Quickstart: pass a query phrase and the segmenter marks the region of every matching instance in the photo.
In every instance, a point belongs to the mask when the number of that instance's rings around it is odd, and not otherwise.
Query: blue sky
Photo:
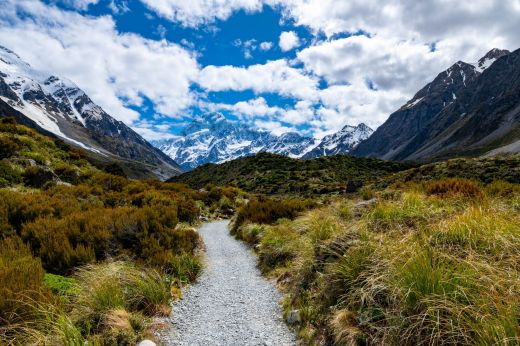
[[[493,47],[516,49],[519,45],[520,3],[516,0],[475,0],[470,7],[455,0],[429,0],[418,3],[413,0],[390,0],[382,4],[375,0],[61,0],[4,0],[0,12],[0,44],[10,48],[35,67],[73,80],[112,116],[127,123],[148,139],[168,138],[176,134],[196,115],[212,111],[222,112],[230,119],[278,134],[289,131],[296,131],[318,138],[338,130],[345,125],[356,125],[363,122],[374,128],[380,125],[390,114],[408,101],[418,89],[456,61],[475,61]]]

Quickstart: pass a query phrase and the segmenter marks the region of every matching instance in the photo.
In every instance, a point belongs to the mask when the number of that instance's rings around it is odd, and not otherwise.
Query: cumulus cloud
[[[134,34],[122,34],[118,32],[111,17],[86,17],[74,12],[64,11],[37,1],[26,1],[8,0],[0,9],[0,44],[12,49],[36,68],[69,78],[74,81],[90,95],[92,99],[117,119],[129,124],[138,120],[140,115],[130,106],[141,106],[146,98],[154,104],[156,111],[174,117],[193,103],[193,96],[190,90],[191,81],[196,77],[199,67],[193,55],[183,47],[164,41],[153,41]],[[167,71],[173,72],[165,78]],[[18,16],[21,12],[26,15]]]
[[[273,43],[271,42],[265,41],[267,42],[261,42],[259,46],[262,51],[266,51],[270,50],[273,46]]]
[[[208,91],[218,92],[223,91],[240,91],[251,90],[258,94],[263,93],[277,93],[283,96],[309,100],[316,99],[318,80],[312,76],[305,74],[302,70],[290,66],[288,62],[284,59],[270,61],[265,64],[252,65],[247,67],[223,66],[206,66],[201,70],[197,80],[198,84],[203,88]]]
[[[173,116],[178,115],[189,106],[202,101],[189,90],[196,83],[206,92],[254,91],[255,99],[234,104],[218,104],[210,106],[237,114],[249,114],[261,128],[277,131],[290,129],[287,124],[309,124],[318,138],[347,124],[366,123],[375,128],[440,72],[459,60],[473,62],[494,47],[513,50],[519,47],[520,0],[477,0],[470,2],[455,0],[390,0],[383,2],[376,0],[139,0],[157,14],[186,27],[198,27],[229,18],[235,11],[260,12],[265,4],[281,11],[293,23],[307,27],[315,36],[310,45],[305,44],[292,62],[282,59],[246,67],[232,66],[208,66],[201,68],[197,63],[193,44],[186,41],[180,46],[163,41],[151,41],[134,34],[119,34],[111,17],[85,17],[78,14],[59,10],[35,0],[4,0],[0,9],[0,43],[13,49],[34,65],[73,79],[90,94],[92,98],[117,118],[137,124],[138,114],[129,106],[140,106],[146,98],[151,100],[159,112]],[[250,40],[239,42],[245,58],[251,58],[255,50],[269,51],[274,43]],[[284,52],[303,46],[294,30],[280,34],[279,45]],[[265,93],[292,99],[290,107],[268,105],[264,97]],[[99,0],[56,0],[78,9],[84,9]],[[142,133],[162,130],[141,121]],[[165,71],[176,71],[165,78]]]
[[[278,115],[283,112],[283,109],[279,107],[270,107],[262,96],[257,98],[238,102],[234,104],[218,103],[207,103],[205,102],[201,103],[201,107],[209,112],[224,111],[228,111],[245,121],[251,120],[255,117],[259,116],[264,117],[270,117]]]
[[[86,10],[89,6],[93,4],[97,4],[100,0],[58,0],[54,2],[59,2],[65,5],[66,6],[81,10]]]
[[[297,34],[293,31],[290,31],[286,32],[282,32],[279,38],[279,46],[283,52],[289,51],[301,45],[300,40]]]
[[[298,131],[298,130],[292,127],[285,126],[284,124],[278,121],[268,120],[262,120],[258,119],[260,120],[256,120],[254,124],[256,128],[267,131],[271,132],[273,134],[278,136],[285,133],[290,132]]]
[[[264,2],[261,0],[140,0],[147,6],[160,15],[173,21],[178,22],[187,27],[196,27],[200,25],[210,23],[218,19],[223,20],[227,19],[234,11],[243,10],[250,12],[261,11]]]

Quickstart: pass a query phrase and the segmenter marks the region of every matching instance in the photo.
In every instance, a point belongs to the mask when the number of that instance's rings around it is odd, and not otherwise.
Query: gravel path
[[[256,266],[256,259],[247,246],[231,237],[227,227],[227,220],[205,224],[199,231],[203,238],[206,246],[206,267],[198,282],[184,292],[184,299],[174,303],[171,319],[173,329],[161,339],[165,345],[208,346],[235,346],[264,345],[283,346],[296,344],[295,337],[283,321],[281,309],[278,303],[281,296],[274,286],[262,277]]]

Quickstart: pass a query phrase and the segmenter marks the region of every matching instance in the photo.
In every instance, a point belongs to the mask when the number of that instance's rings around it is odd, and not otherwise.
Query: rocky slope
[[[91,154],[99,157],[120,160],[134,166],[142,166],[136,169],[149,173],[148,175],[163,178],[180,173],[181,169],[172,159],[155,148],[135,132],[123,123],[114,119],[95,103],[76,85],[72,81],[45,73],[34,69],[13,52],[6,48],[0,46],[0,99],[5,110],[2,114],[4,116],[8,113],[16,113],[19,123],[21,114],[28,119],[24,123],[38,130],[43,130],[56,136],[71,144],[88,150]]]
[[[442,73],[417,93],[412,100],[395,112],[389,118],[370,138],[359,145],[352,153],[359,156],[366,156],[397,160],[411,160],[424,161],[464,155],[472,156],[483,154],[491,150],[498,152],[507,150],[514,151],[515,145],[520,139],[519,127],[520,123],[520,50],[512,53],[503,50],[493,49],[475,64],[458,62]]]
[[[264,131],[255,130],[229,121],[221,113],[209,113],[195,118],[177,138],[152,143],[181,165],[183,169],[190,170],[207,163],[222,163],[242,157],[254,155],[261,152],[267,152],[297,158],[303,158],[307,159],[322,156],[341,154],[346,154],[362,140],[368,138],[372,130],[362,123],[357,127],[347,126],[337,133],[326,137],[321,141],[293,132],[286,133],[276,136]]]

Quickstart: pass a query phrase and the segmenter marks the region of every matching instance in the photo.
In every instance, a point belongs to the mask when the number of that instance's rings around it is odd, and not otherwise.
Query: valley
[[[517,25],[520,21],[520,5],[510,0],[467,5],[452,0],[390,1],[384,5],[363,1],[243,1],[5,0],[0,7],[0,346],[208,346],[355,346],[520,345],[520,54]]]

